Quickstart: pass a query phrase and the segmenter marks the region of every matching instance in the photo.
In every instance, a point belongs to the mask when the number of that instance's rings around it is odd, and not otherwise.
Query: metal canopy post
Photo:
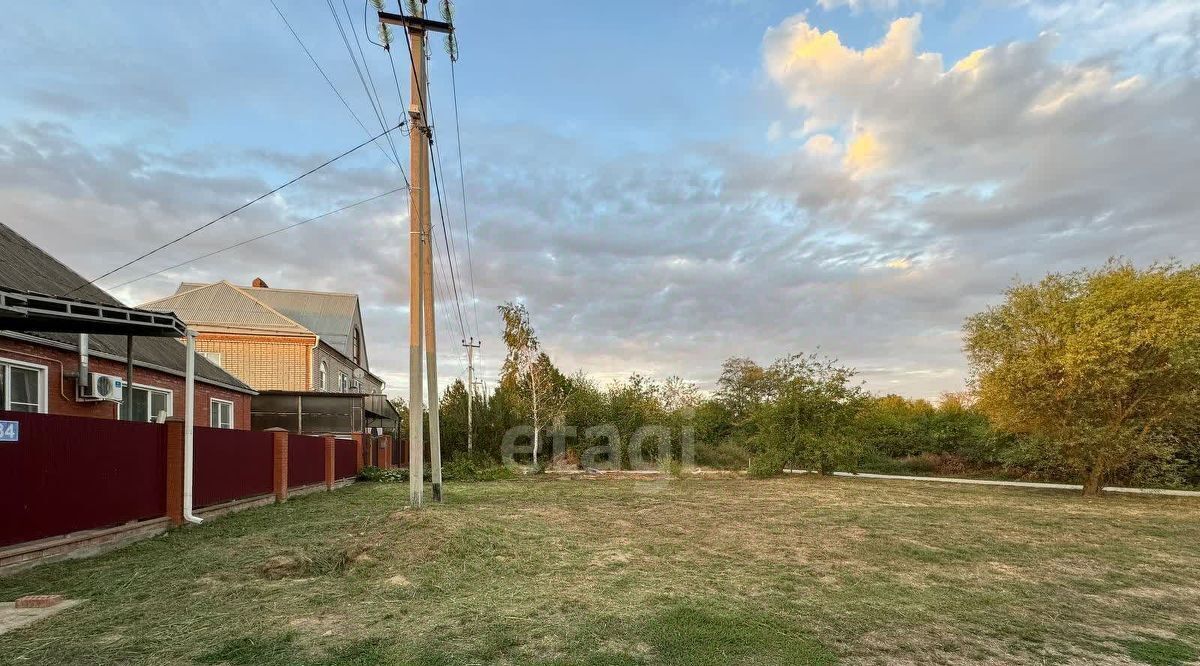
[[[126,387],[121,405],[120,410],[125,420],[133,420],[133,403],[134,367],[134,358],[133,354],[134,344],[134,335],[127,335],[126,378]]]

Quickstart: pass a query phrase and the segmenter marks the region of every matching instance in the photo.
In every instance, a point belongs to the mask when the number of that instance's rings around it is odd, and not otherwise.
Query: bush
[[[748,467],[749,476],[753,478],[768,478],[780,476],[788,460],[787,452],[777,449],[769,449],[762,452],[755,454],[750,458]]]
[[[385,469],[375,466],[366,466],[359,473],[357,477],[359,481],[386,483],[408,483],[409,477],[408,470],[401,468],[393,468]]]
[[[698,443],[696,447],[696,463],[701,466],[719,469],[738,470],[746,468],[747,462],[751,455],[746,447],[732,440],[726,440],[714,443]]]
[[[660,462],[660,471],[664,474],[676,479],[682,479],[684,475],[684,468],[681,461],[674,459],[664,461]]]
[[[446,463],[443,468],[443,481],[466,482],[495,481],[516,478],[516,474],[508,467],[497,464],[489,459],[478,457],[460,457]]]

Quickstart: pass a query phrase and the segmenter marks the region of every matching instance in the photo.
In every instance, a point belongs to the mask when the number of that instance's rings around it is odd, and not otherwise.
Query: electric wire
[[[371,133],[329,77],[274,1],[270,1],[276,12],[289,31],[329,86],[366,135],[370,137]],[[389,155],[387,149],[376,143],[376,147],[382,152],[385,157],[399,169],[406,183],[408,179],[403,167],[393,151],[393,155]]]
[[[478,298],[476,294],[472,252],[471,248],[470,229],[467,202],[460,122],[459,117],[455,68],[455,59],[451,59],[450,64],[452,96],[455,126],[457,155],[459,164],[461,197],[463,212],[463,223],[467,254],[468,271],[471,291],[472,307],[475,329],[476,333],[479,334],[478,309]]]
[[[408,189],[405,185],[358,201],[321,214],[244,240],[239,242],[172,265],[113,286],[107,289],[109,291],[135,283],[163,273],[225,252],[291,229],[313,222]]]
[[[378,94],[369,68],[364,57],[361,68],[360,66],[332,0],[326,0],[327,4],[346,50],[362,86],[372,110],[382,130],[386,125],[382,106],[378,99]],[[398,164],[400,160],[398,152],[389,135],[387,141]],[[361,44],[351,22],[351,31],[354,35],[361,55]],[[350,15],[347,7],[346,13],[349,20]],[[367,70],[364,78],[363,69]],[[368,79],[371,83],[368,89]],[[346,7],[343,0],[343,6]]]
[[[136,263],[199,232],[237,213],[324,168],[353,153],[398,128],[398,126],[385,130],[379,134],[370,138],[311,169],[225,213],[167,242],[160,245],[117,267],[70,290],[62,295],[69,295],[77,291]]]

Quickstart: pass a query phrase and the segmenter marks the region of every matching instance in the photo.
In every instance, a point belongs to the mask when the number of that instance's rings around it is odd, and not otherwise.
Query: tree
[[[860,457],[860,444],[850,428],[869,396],[859,383],[853,383],[854,369],[838,365],[836,361],[811,354],[786,356],[775,361],[766,371],[766,381],[771,387],[770,396],[753,409],[750,419],[756,452],[770,463],[759,468],[759,473],[778,473],[786,462],[790,461],[830,475],[837,467],[855,467]]]
[[[767,399],[771,391],[771,382],[766,370],[749,358],[733,357],[723,361],[721,374],[718,381],[717,399],[726,407],[736,425],[742,424],[757,406]]]
[[[1200,403],[1200,267],[1167,263],[1139,270],[1129,262],[1113,260],[1099,270],[1049,275],[1036,284],[1015,284],[1006,293],[1004,302],[965,321],[965,347],[980,408],[998,425],[1051,447],[1083,478],[1085,495],[1095,495],[1117,474],[1145,462],[1172,457],[1180,446],[1177,434],[1185,426]]]
[[[542,425],[547,420],[561,423],[565,397],[566,378],[553,365],[547,355],[540,350],[540,345],[530,321],[527,308],[521,303],[507,302],[498,307],[504,326],[502,334],[507,350],[504,363],[501,370],[501,387],[514,396],[520,396],[522,405],[532,421],[533,431],[533,463],[537,465]]]
[[[466,450],[467,430],[467,394],[464,382],[457,377],[444,391],[440,401],[440,432],[442,441],[443,451],[452,459],[457,455],[465,454]]]

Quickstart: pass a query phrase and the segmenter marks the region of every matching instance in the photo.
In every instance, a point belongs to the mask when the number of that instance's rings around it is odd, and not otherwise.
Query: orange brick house
[[[271,288],[259,278],[250,286],[237,286],[227,281],[208,284],[182,283],[174,295],[141,305],[144,309],[173,312],[197,332],[197,349],[207,358],[258,391],[279,391],[357,394],[381,394],[384,387],[383,381],[370,372],[358,296],[354,294]]]

